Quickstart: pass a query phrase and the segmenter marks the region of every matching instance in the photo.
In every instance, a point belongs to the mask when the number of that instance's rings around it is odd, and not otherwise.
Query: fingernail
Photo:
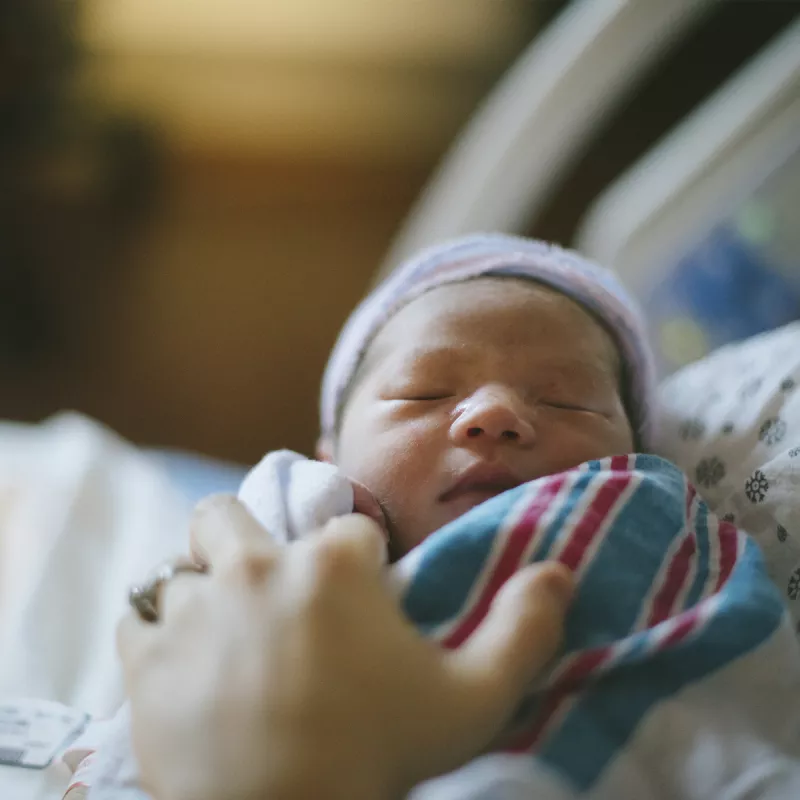
[[[575,590],[575,581],[573,573],[566,567],[560,564],[547,565],[547,567],[540,579],[543,583],[542,587],[561,603],[565,605],[569,604],[573,597]]]

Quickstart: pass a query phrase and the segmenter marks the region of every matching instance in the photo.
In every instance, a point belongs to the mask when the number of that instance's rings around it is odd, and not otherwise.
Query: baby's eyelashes
[[[403,400],[415,402],[428,402],[448,399],[453,397],[453,395],[449,393],[444,393],[435,392],[431,393],[415,394],[401,398]]]
[[[392,392],[385,395],[384,399],[396,401],[427,403],[452,399],[456,397],[454,392],[446,390],[409,390]],[[525,402],[532,405],[539,405],[567,411],[581,411],[590,412],[594,410],[587,405],[572,402],[541,399],[531,400],[525,397]]]
[[[586,406],[564,402],[558,402],[546,400],[542,400],[539,404],[560,410],[592,412],[594,410]]]
[[[540,400],[538,405],[554,410],[558,412],[579,413],[597,416],[609,419],[614,415],[601,405],[559,402]]]
[[[390,391],[384,394],[382,399],[388,400],[410,402],[430,402],[449,399],[455,396],[451,390],[439,389],[404,388]]]

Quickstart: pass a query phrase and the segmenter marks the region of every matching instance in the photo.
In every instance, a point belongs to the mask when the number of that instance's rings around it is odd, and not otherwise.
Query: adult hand
[[[120,625],[119,643],[131,705],[134,745],[145,787],[159,800],[261,800],[265,798],[337,798],[379,800],[400,796],[418,782],[461,765],[488,745],[502,727],[529,681],[556,652],[572,587],[570,573],[555,564],[525,568],[503,587],[482,627],[457,651],[445,651],[422,638],[404,618],[384,584],[385,541],[377,525],[359,514],[334,520],[316,536],[279,549],[234,497],[213,497],[199,505],[191,525],[195,553],[210,566],[210,575],[180,575],[167,585],[160,600],[160,622],[147,625],[131,612]]]

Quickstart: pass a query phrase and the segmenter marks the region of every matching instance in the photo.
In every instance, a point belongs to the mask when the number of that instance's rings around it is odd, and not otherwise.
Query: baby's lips
[[[354,506],[353,511],[366,516],[374,520],[379,526],[383,532],[388,542],[389,538],[388,529],[384,513],[379,503],[371,492],[366,486],[359,482],[351,479],[354,499]]]

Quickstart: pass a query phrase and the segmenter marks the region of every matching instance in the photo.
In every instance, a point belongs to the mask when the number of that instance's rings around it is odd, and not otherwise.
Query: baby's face
[[[514,279],[482,279],[437,288],[410,303],[395,315],[372,342],[344,412],[334,456],[341,471],[371,489],[387,516],[395,557],[402,556],[438,528],[499,493],[527,481],[576,466],[585,461],[633,450],[633,436],[620,395],[618,358],[610,336],[589,314],[568,298],[532,283]]]

